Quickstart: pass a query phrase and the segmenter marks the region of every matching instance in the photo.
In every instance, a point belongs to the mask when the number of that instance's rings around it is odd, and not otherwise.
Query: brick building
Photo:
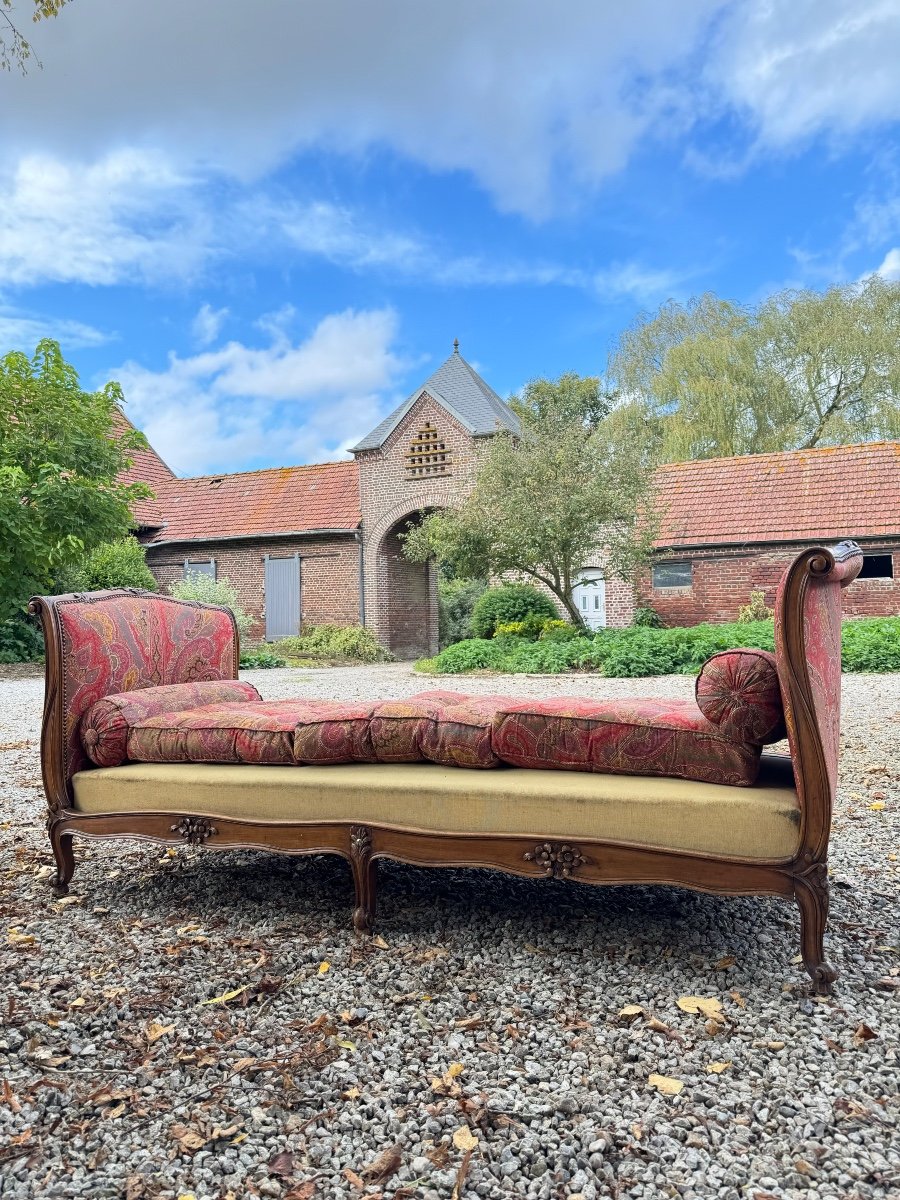
[[[271,639],[297,632],[301,623],[364,623],[401,659],[434,652],[437,647],[437,587],[434,567],[404,560],[399,534],[422,513],[454,505],[467,493],[481,449],[498,430],[517,431],[516,416],[459,353],[458,346],[434,374],[353,449],[353,460],[179,480],[152,450],[138,453],[128,477],[148,481],[156,497],[137,506],[138,536],[147,548],[147,563],[163,587],[192,570],[229,578],[255,622],[255,636]],[[655,564],[637,586],[604,576],[602,560],[586,564],[574,594],[588,624],[623,626],[632,622],[636,593],[670,624],[732,619],[753,588],[763,588],[770,602],[778,576],[798,545],[850,535],[861,541],[867,553],[864,575],[846,594],[847,611],[860,614],[900,612],[900,466],[900,443],[673,464],[658,471],[657,488],[662,517]]]

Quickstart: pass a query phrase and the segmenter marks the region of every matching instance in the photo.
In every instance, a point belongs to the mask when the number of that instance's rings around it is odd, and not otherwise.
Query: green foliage
[[[28,617],[20,616],[0,623],[0,663],[14,663],[38,661],[43,658],[44,650],[43,638],[40,628]]]
[[[859,672],[889,672],[900,671],[900,617],[860,619],[847,620],[842,626],[842,663],[844,671]]]
[[[125,587],[157,590],[156,581],[146,564],[145,549],[134,537],[129,536],[113,542],[101,544],[90,553],[71,578],[66,581],[66,590],[91,591]]]
[[[359,625],[343,626],[332,624],[325,624],[318,626],[304,627],[300,635],[279,640],[274,645],[274,652],[292,658],[313,658],[353,662],[367,662],[390,661],[392,657],[389,651],[380,646],[371,630]]]
[[[632,625],[637,627],[658,628],[663,628],[663,622],[656,610],[649,605],[635,607]]]
[[[442,649],[448,646],[471,636],[471,619],[475,603],[488,586],[486,580],[465,578],[446,578],[442,576],[438,583],[439,617],[439,644]]]
[[[649,503],[652,481],[646,432],[641,428],[625,430],[607,414],[610,401],[600,393],[598,381],[567,374],[557,381],[535,380],[511,403],[521,420],[518,437],[504,430],[491,437],[480,456],[472,491],[459,507],[425,515],[404,535],[404,554],[414,562],[433,558],[459,575],[485,577],[515,573],[529,576],[545,586],[568,612],[573,623],[583,629],[583,621],[572,600],[572,588],[583,566],[602,556],[609,572],[629,579],[635,568],[647,560],[656,522]],[[519,614],[509,614],[503,621],[520,619]]]
[[[545,642],[549,641],[558,642],[570,641],[583,635],[583,631],[567,621],[556,619],[549,619],[544,622],[540,635],[540,640]]]
[[[472,630],[476,637],[485,638],[493,636],[498,626],[516,622],[523,622],[530,617],[539,617],[541,626],[544,619],[556,616],[556,610],[552,600],[530,584],[509,583],[486,589],[479,597],[474,607],[471,622]],[[539,626],[533,634],[536,639],[541,630]]]
[[[237,591],[228,578],[213,579],[210,575],[194,572],[183,578],[172,583],[169,588],[170,594],[177,599],[198,601],[204,603],[223,606],[230,609],[234,616],[242,641],[248,636],[253,624],[253,618],[242,609],[238,602]]]
[[[862,282],[834,286],[823,293],[785,290],[755,307],[743,306],[708,293],[684,305],[669,300],[654,316],[644,315],[621,338],[611,361],[611,383],[631,399],[614,416],[624,433],[641,428],[664,462],[799,449],[897,437],[900,432],[900,283],[874,275]]]
[[[569,622],[555,618],[545,617],[541,614],[531,614],[521,621],[515,621],[498,624],[494,634],[495,638],[523,638],[528,641],[567,641],[583,635],[584,631],[578,629]]]
[[[63,359],[57,342],[42,340],[32,358],[16,351],[0,359],[0,529],[0,621],[21,612],[30,593],[49,591],[60,575],[73,568],[98,545],[126,536],[133,523],[130,508],[134,501],[152,494],[144,485],[118,483],[118,477],[130,464],[129,451],[146,445],[145,438],[134,430],[117,431],[116,422],[123,394],[117,384],[109,383],[100,392],[83,392],[74,369]]]
[[[12,9],[15,0],[0,0],[0,70],[11,70],[14,65],[22,74],[26,74],[29,61],[35,59],[33,48],[5,10]],[[32,0],[31,21],[37,22],[43,19],[56,16],[68,0]]]
[[[749,603],[739,609],[737,622],[742,624],[757,621],[774,620],[774,609],[768,607],[765,602],[765,592],[761,590],[751,590]]]
[[[268,669],[279,668],[287,666],[286,659],[280,656],[264,646],[260,646],[241,652],[240,657],[240,667],[247,669]]]

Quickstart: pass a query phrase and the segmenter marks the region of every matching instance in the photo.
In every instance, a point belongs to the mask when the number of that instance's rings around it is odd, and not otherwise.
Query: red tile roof
[[[129,456],[132,460],[132,466],[118,477],[121,483],[146,483],[156,494],[162,485],[174,479],[174,474],[151,446],[146,449],[128,451]],[[163,519],[159,513],[158,504],[153,500],[142,500],[135,504],[132,511],[139,526],[152,526],[157,524]],[[119,436],[135,428],[122,411],[118,409],[113,421],[114,432]]]
[[[865,538],[900,535],[900,442],[885,442],[670,464],[657,469],[656,492],[662,511],[657,547],[665,547],[823,540],[841,536]]]
[[[168,480],[155,487],[157,498],[156,509],[166,524],[155,532],[150,543],[248,537],[328,530],[355,530],[361,521],[358,470],[355,460],[320,464],[268,469],[216,476]]]

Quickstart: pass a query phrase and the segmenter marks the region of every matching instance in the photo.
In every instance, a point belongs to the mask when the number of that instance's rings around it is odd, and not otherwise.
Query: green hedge
[[[474,605],[471,621],[471,630],[476,638],[491,638],[499,625],[522,621],[534,616],[544,619],[557,617],[556,607],[548,596],[530,584],[510,583],[488,588],[480,595]]]
[[[40,661],[44,658],[43,636],[39,626],[23,615],[4,622],[0,622],[0,663],[5,664]]]
[[[276,654],[290,658],[307,658],[364,662],[390,661],[392,657],[389,651],[380,645],[370,629],[359,625],[343,626],[331,624],[325,624],[315,627],[305,627],[300,635],[282,639],[274,644],[273,649]]]
[[[417,662],[417,670],[442,674],[457,674],[480,670],[508,673],[556,673],[581,670],[596,671],[608,677],[631,677],[697,673],[707,658],[718,651],[742,646],[774,650],[774,627],[771,621],[724,624],[705,624],[684,628],[657,629],[641,626],[618,630],[602,630],[592,636],[575,637],[565,641],[529,641],[521,637],[500,636],[493,639],[474,639],[453,645],[434,658]],[[842,663],[845,672],[875,672],[900,671],[900,618],[875,618],[846,621],[843,626]]]

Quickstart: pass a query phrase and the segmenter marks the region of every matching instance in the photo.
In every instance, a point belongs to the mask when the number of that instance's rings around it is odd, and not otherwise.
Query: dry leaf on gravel
[[[854,1033],[853,1038],[855,1044],[860,1045],[867,1041],[875,1039],[879,1036],[869,1025],[863,1022],[859,1024]]]
[[[464,1151],[470,1151],[476,1149],[479,1143],[478,1139],[472,1132],[467,1124],[456,1129],[453,1134],[452,1139],[454,1146],[458,1149]]]
[[[150,1021],[145,1028],[145,1036],[148,1042],[152,1044],[164,1036],[173,1032],[175,1028],[174,1024],[166,1025],[162,1025],[154,1021]]]
[[[18,927],[10,927],[7,933],[7,941],[10,946],[29,946],[35,944],[35,937],[31,934],[22,933]]]
[[[169,1133],[171,1138],[178,1142],[180,1148],[184,1151],[196,1151],[207,1144],[207,1139],[194,1130],[182,1124],[177,1124],[170,1127]]]
[[[634,1004],[630,1004],[625,1006],[618,1011],[618,1017],[633,1020],[644,1014],[644,1010],[642,1006]]]
[[[236,989],[227,991],[221,995],[201,1001],[199,1006],[204,1006],[216,1004],[225,1004],[239,996],[248,990],[251,985],[247,983],[241,987]]]
[[[316,1188],[315,1182],[311,1180],[306,1180],[292,1187],[289,1192],[283,1193],[282,1200],[312,1200],[315,1194]]]
[[[360,1175],[366,1182],[380,1184],[388,1181],[400,1168],[402,1161],[402,1154],[400,1145],[395,1145],[383,1151],[369,1165],[362,1169]]]
[[[288,1151],[282,1151],[277,1153],[269,1160],[268,1164],[269,1172],[286,1178],[294,1174],[294,1157],[292,1153]]]
[[[657,1090],[663,1094],[668,1095],[677,1095],[683,1090],[684,1084],[681,1080],[656,1074],[651,1074],[648,1079],[648,1083]]]
[[[735,956],[728,955],[718,960],[714,965],[714,970],[725,970],[735,965],[736,961]]]
[[[714,1061],[707,1064],[706,1069],[707,1073],[714,1074],[720,1074],[732,1066],[732,1061]]]
[[[724,1021],[721,1001],[716,998],[709,998],[698,996],[687,995],[678,998],[677,1003],[679,1008],[690,1014],[701,1014],[711,1020],[718,1021]]]

